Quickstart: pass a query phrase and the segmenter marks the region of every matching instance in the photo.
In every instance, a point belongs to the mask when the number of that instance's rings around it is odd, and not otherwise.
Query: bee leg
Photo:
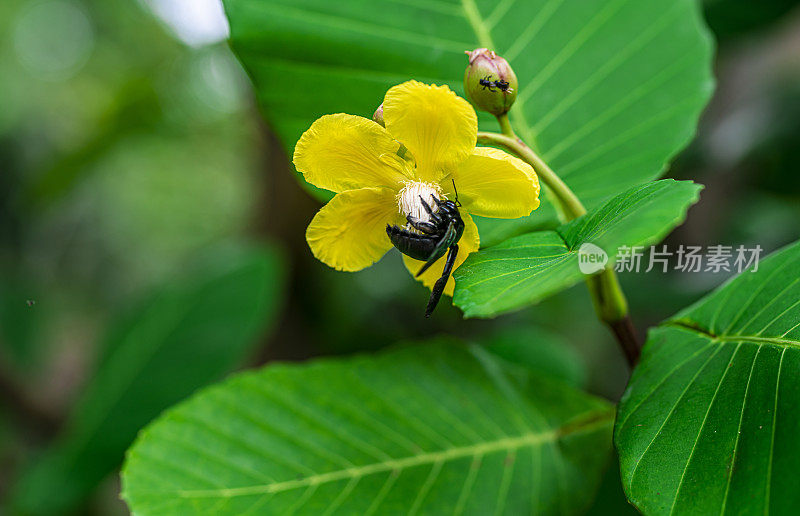
[[[421,202],[424,208],[431,218],[434,223],[441,224],[442,220],[438,213],[434,213],[432,209],[422,196],[419,196]],[[435,200],[437,198],[433,197]]]
[[[425,312],[425,317],[429,318],[437,305],[440,299],[452,271],[458,251],[458,244],[450,246],[448,253],[442,275],[435,283]]]
[[[432,223],[423,221],[411,215],[406,216],[408,222],[411,226],[425,234],[435,234],[437,231],[437,226]]]

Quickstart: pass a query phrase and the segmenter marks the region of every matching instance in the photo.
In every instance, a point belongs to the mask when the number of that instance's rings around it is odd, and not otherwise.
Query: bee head
[[[438,211],[451,217],[457,216],[459,213],[458,207],[461,205],[456,202],[451,200],[441,200],[434,198],[438,208]]]

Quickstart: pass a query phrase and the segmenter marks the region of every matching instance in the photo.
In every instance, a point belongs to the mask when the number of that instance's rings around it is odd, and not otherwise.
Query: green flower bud
[[[469,64],[465,71],[464,86],[468,100],[478,109],[489,112],[497,116],[507,113],[513,104],[517,96],[518,82],[514,72],[506,60],[486,48],[479,48],[472,51],[465,52],[469,57]]]
[[[385,125],[383,113],[383,104],[381,104],[376,110],[373,115],[372,119],[377,123],[382,126],[385,127]]]

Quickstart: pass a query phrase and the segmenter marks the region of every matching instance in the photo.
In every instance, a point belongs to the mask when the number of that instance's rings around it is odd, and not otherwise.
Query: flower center
[[[421,197],[430,206],[431,210],[435,212],[438,208],[434,200],[434,196],[440,200],[445,198],[439,185],[432,183],[417,181],[408,181],[397,196],[398,206],[401,213],[406,216],[411,215],[411,216],[426,222],[430,221],[430,215],[424,207],[421,201]]]

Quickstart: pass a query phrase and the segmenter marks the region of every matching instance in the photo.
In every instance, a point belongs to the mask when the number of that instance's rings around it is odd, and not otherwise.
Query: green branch
[[[639,360],[640,348],[628,311],[628,304],[617,277],[613,269],[605,269],[601,273],[587,278],[586,282],[592,298],[598,318],[612,330],[630,365],[634,366]],[[507,115],[497,116],[503,134],[488,132],[478,132],[478,143],[500,146],[515,154],[532,166],[539,178],[553,195],[558,207],[568,222],[587,213],[580,200],[556,173],[522,140],[516,135]]]

